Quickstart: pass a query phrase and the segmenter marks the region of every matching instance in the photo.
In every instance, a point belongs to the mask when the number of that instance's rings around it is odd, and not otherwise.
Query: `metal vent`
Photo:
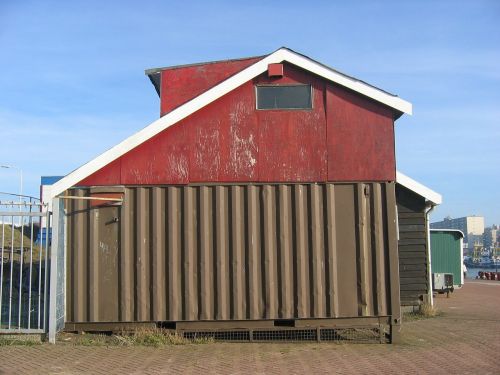
[[[361,343],[387,343],[387,333],[382,326],[380,327],[354,328],[328,328],[286,329],[252,330],[196,331],[182,331],[183,337],[192,340],[203,338],[209,338],[218,341],[233,341],[240,342],[244,341],[277,342],[310,342],[315,341]]]
[[[183,337],[191,340],[203,338],[208,338],[213,339],[216,341],[250,341],[250,331],[238,331],[186,331],[183,333]]]
[[[299,330],[271,330],[253,331],[253,340],[258,341],[317,341],[317,329],[301,329]]]
[[[360,343],[365,343],[386,342],[385,334],[383,330],[376,328],[343,328],[341,329],[321,329],[320,336],[321,341],[351,342]]]

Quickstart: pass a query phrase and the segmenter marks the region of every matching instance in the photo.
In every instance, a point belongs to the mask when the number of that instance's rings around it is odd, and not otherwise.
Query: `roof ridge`
[[[166,70],[180,69],[183,68],[199,66],[227,62],[231,62],[248,60],[260,58],[260,59],[264,58],[269,55],[260,55],[240,58],[209,61],[186,64],[183,64],[170,66],[155,68],[146,69],[144,74],[149,75],[154,74]]]

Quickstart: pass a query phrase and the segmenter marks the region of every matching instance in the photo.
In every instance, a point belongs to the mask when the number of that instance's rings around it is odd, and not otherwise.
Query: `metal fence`
[[[42,333],[46,331],[47,321],[49,263],[48,265],[51,240],[50,221],[50,213],[47,206],[39,202],[36,198],[26,197],[18,201],[0,200],[0,320],[0,333]]]

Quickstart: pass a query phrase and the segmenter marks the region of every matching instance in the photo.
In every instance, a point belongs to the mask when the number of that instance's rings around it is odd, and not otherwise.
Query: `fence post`
[[[58,318],[57,314],[58,310],[58,305],[59,279],[59,274],[64,271],[64,265],[58,269],[58,265],[62,265],[58,261],[58,257],[62,255],[60,249],[64,247],[64,227],[63,212],[60,198],[54,198],[52,202],[52,235],[50,251],[50,273],[49,296],[48,331],[48,336],[50,344],[55,344],[56,338]],[[49,230],[47,227],[47,235]],[[48,235],[46,239],[48,241]]]

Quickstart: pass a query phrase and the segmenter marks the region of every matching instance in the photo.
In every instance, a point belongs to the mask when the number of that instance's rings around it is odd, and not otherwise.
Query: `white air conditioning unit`
[[[453,292],[454,288],[453,285],[453,274],[449,273],[433,273],[433,291],[437,292],[441,294],[445,293],[449,294],[449,292]]]

